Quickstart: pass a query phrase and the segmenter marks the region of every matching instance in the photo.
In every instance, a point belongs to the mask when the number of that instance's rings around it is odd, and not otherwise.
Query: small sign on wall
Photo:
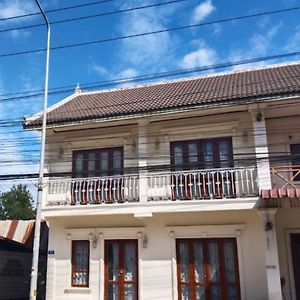
[[[55,251],[54,253],[54,250],[48,250],[48,255],[54,255]]]

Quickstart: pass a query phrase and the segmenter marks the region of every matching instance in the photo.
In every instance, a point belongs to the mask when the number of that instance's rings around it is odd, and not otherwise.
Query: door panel
[[[240,299],[240,295],[238,269],[237,253],[236,248],[236,240],[228,238],[224,239],[177,239],[176,243],[178,290],[178,299],[199,300],[236,300]]]
[[[296,299],[300,299],[300,234],[294,233],[290,235],[291,244],[292,260],[294,276],[295,289],[296,295]]]
[[[105,243],[105,300],[138,300],[138,265],[137,240],[106,240]]]

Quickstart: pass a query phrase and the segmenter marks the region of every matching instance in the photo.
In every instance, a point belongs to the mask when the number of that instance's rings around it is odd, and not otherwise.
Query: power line
[[[147,32],[136,34],[120,36],[85,42],[76,43],[52,47],[51,50],[59,50],[63,49],[83,46],[97,44],[110,42],[127,39],[146,36],[151,35],[159,34],[167,32],[171,32],[181,30],[189,29],[193,28],[221,23],[249,18],[279,13],[296,10],[300,9],[300,5],[299,7],[294,7],[292,8],[266,12],[236,17],[227,18],[214,21],[210,21],[202,23],[187,25],[176,27]],[[0,54],[0,58],[29,54],[42,52],[46,51],[45,48],[38,49],[16,52]]]
[[[108,12],[106,12],[98,14],[89,15],[85,16],[66,19],[50,22],[51,25],[55,25],[64,23],[69,22],[84,20],[92,18],[102,17],[116,14],[134,11],[139,10],[156,7],[172,4],[174,4],[185,1],[190,1],[188,0],[173,0],[171,1],[154,4],[141,6],[125,9]],[[42,27],[46,24],[43,23],[39,23],[39,24],[28,25],[24,26],[16,27],[5,29],[0,30],[0,33],[12,31],[16,30],[20,30],[33,28]]]
[[[83,4],[70,6],[54,9],[48,10],[44,12],[46,13],[51,13],[61,11],[74,9],[84,7],[98,5],[104,3],[115,1],[116,0],[104,0],[100,1],[97,1]],[[35,12],[37,13],[31,13],[20,15],[5,18],[1,18],[0,21],[4,21],[16,19],[33,16],[40,15],[42,14],[39,12]]]
[[[157,73],[148,74],[132,77],[122,78],[104,81],[82,85],[82,89],[90,88],[94,88],[105,87],[114,85],[119,84],[130,83],[135,82],[133,83],[141,82],[146,80],[150,80],[164,78],[172,77],[194,73],[198,73],[210,70],[222,69],[225,68],[240,65],[244,65],[246,64],[272,60],[285,58],[300,55],[300,51],[295,52],[291,52],[268,56],[242,60],[230,62],[226,62],[194,68],[190,68]],[[0,98],[0,102],[3,101],[13,101],[26,99],[41,96],[43,95],[42,90],[37,90],[31,91],[4,94],[0,96],[20,94],[23,93],[37,92],[34,94],[4,98]],[[67,87],[53,88],[49,94],[55,95],[74,91],[74,85],[71,90],[70,86],[65,86]],[[58,91],[55,90],[58,89]]]

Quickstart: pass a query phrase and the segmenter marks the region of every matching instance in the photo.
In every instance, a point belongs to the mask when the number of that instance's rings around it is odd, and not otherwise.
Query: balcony
[[[266,208],[279,208],[286,207],[284,208],[292,207],[300,207],[300,166],[284,166],[280,167],[275,167],[271,168],[272,189],[265,189],[261,191],[261,197],[263,201],[261,202],[260,206]]]
[[[254,197],[258,195],[258,188],[255,168],[230,168],[228,169],[216,169],[204,170],[163,172],[155,173],[151,172],[141,175],[125,175],[109,177],[81,178],[62,178],[48,181],[46,200],[46,206],[73,205],[88,205],[133,203],[140,202],[174,201],[199,200],[245,198]]]

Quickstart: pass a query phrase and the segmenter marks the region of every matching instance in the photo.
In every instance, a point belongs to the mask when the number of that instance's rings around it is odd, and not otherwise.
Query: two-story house
[[[49,176],[42,203],[42,216],[49,224],[47,299],[155,300],[182,299],[189,300],[202,299],[250,299],[300,299],[300,194],[298,189],[300,181],[300,62],[248,70],[213,74],[204,76],[94,92],[84,92],[77,88],[74,94],[48,109],[47,120],[46,165]],[[41,130],[41,114],[25,119],[24,126],[26,130]]]

